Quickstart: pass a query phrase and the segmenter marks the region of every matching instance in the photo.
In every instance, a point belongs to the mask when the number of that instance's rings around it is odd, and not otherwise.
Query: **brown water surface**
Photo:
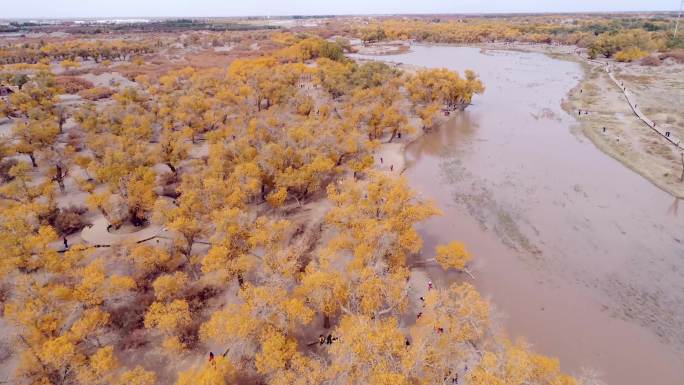
[[[538,352],[560,358],[563,370],[579,375],[585,367],[596,370],[607,383],[623,385],[637,384],[670,385],[684,384],[684,213],[677,212],[679,202],[621,164],[599,151],[585,137],[573,132],[574,118],[562,110],[561,101],[583,76],[579,64],[553,59],[542,54],[463,47],[415,46],[411,52],[382,59],[428,67],[444,67],[461,71],[470,68],[479,73],[488,89],[465,112],[455,114],[445,126],[421,138],[407,149],[408,169],[406,173],[412,187],[439,204],[446,215],[427,221],[420,228],[429,255],[437,244],[455,239],[464,241],[475,256],[474,282],[505,316],[503,325],[512,337],[524,336]],[[436,284],[446,285],[457,276],[432,268],[427,271]]]

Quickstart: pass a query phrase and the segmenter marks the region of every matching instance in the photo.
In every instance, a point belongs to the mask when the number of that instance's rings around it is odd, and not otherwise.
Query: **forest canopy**
[[[203,33],[133,39],[61,39],[4,44],[0,49],[0,80],[5,88],[0,111],[11,131],[0,139],[0,233],[3,327],[15,359],[11,383],[30,385],[67,384],[219,384],[244,383],[293,384],[426,384],[466,382],[472,384],[577,384],[575,379],[561,372],[559,361],[533,353],[524,341],[510,342],[493,318],[490,304],[467,279],[473,255],[458,241],[438,246],[429,259],[415,225],[440,213],[435,204],[421,199],[377,152],[383,145],[407,141],[438,123],[441,111],[463,110],[486,88],[474,69],[461,74],[445,69],[406,71],[394,65],[348,59],[346,44],[311,34],[264,31]],[[516,38],[538,32],[495,25],[386,21],[359,31],[367,41],[409,37],[425,41],[454,41],[467,38]],[[443,287],[433,287],[412,272],[416,261],[467,275]],[[221,65],[192,65],[210,58]]]

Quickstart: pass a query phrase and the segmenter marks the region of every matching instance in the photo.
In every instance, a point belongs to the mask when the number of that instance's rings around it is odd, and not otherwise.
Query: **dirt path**
[[[96,245],[109,246],[126,243],[138,243],[142,241],[162,235],[165,231],[161,226],[155,225],[150,225],[144,228],[139,231],[121,234],[110,233],[107,229],[109,223],[103,215],[94,220],[92,225],[83,229],[81,233],[81,238],[86,242]]]

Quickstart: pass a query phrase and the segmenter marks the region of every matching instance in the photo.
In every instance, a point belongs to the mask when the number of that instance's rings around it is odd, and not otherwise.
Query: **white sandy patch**
[[[233,50],[234,47],[232,46],[221,46],[217,47],[214,47],[214,52],[228,52],[232,50]]]
[[[404,146],[403,143],[396,142],[394,143],[386,143],[380,146],[375,156],[375,168],[393,175],[400,175],[405,166],[405,161],[403,153]]]
[[[14,120],[7,118],[0,120],[0,137],[4,137],[7,138],[11,137],[12,133],[12,128],[14,124]]]
[[[135,87],[138,84],[129,80],[117,72],[107,72],[99,75],[89,73],[81,76],[83,78],[91,82],[97,87],[114,87],[118,85],[119,88]]]

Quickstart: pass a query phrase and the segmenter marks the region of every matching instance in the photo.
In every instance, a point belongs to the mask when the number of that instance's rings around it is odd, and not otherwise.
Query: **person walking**
[[[69,248],[68,241],[66,237],[64,237],[63,240],[64,248],[67,249]]]

